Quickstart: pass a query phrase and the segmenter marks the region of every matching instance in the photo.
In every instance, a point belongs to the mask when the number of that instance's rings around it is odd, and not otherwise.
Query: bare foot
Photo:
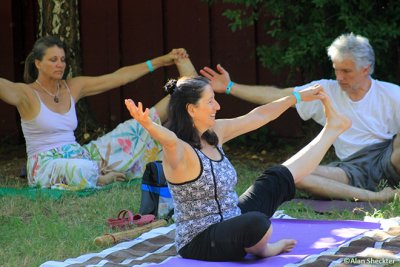
[[[292,239],[283,239],[273,243],[268,243],[262,255],[257,255],[263,257],[268,257],[277,255],[283,253],[289,252],[293,249],[297,242],[296,240]]]
[[[399,197],[400,197],[400,189],[394,189],[390,187],[385,187],[384,189],[378,192],[376,192],[377,196],[376,200],[374,201],[381,202],[385,202],[393,200],[396,196]]]
[[[111,171],[103,175],[100,175],[97,181],[97,185],[102,186],[113,183],[114,182],[121,181],[125,181],[125,174]]]
[[[320,101],[322,101],[327,122],[327,128],[332,129],[337,129],[341,133],[350,128],[352,123],[351,120],[342,114],[336,111],[333,107],[329,98],[325,93],[325,97]]]

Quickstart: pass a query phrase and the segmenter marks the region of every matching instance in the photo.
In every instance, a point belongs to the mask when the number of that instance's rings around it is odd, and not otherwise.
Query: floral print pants
[[[29,185],[45,188],[49,188],[73,190],[78,190],[97,187],[97,180],[101,173],[105,173],[109,171],[123,172],[128,179],[141,178],[147,163],[151,161],[160,160],[162,156],[162,148],[137,121],[130,119],[118,125],[115,129],[103,136],[82,146],[77,143],[64,145],[50,150],[38,153],[28,158],[27,163],[27,172]],[[161,123],[156,110],[152,107],[150,116],[154,122]]]

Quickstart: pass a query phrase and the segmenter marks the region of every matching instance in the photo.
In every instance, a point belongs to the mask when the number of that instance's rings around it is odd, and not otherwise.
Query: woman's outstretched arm
[[[295,95],[291,95],[282,98],[270,103],[257,107],[245,115],[235,118],[218,120],[215,129],[221,139],[221,144],[226,142],[238,136],[254,130],[277,118],[285,111],[295,104],[298,101]],[[317,84],[299,92],[298,96],[303,101],[311,101],[321,99],[323,98],[322,92],[323,88]]]
[[[240,84],[236,82],[230,88],[229,94],[246,101],[260,105],[272,102],[289,95],[293,92],[293,87],[283,88],[279,88],[274,86],[266,85],[250,85]],[[201,75],[202,75],[209,79],[213,88],[216,93],[226,93],[228,85],[231,81],[229,73],[219,64],[216,67],[217,72],[207,66],[200,70]]]
[[[150,111],[147,107],[144,111],[141,101],[137,105],[130,99],[125,100],[125,104],[132,117],[136,120],[147,130],[151,137],[157,141],[162,145],[163,149],[163,162],[166,162],[163,165],[164,169],[166,172],[166,176],[169,181],[176,182],[180,182],[180,181],[172,180],[177,178],[173,175],[167,175],[169,174],[179,172],[184,172],[187,165],[187,154],[189,149],[188,147],[189,145],[178,138],[175,133],[164,127],[154,122],[150,119],[149,114]],[[172,179],[168,179],[168,177],[173,177]]]
[[[20,84],[14,83],[10,81],[3,78],[0,78],[0,99],[9,104],[14,106],[18,106],[18,105],[21,100],[22,95],[23,97],[23,88],[25,85],[21,83]]]
[[[31,118],[32,114],[32,108],[34,104],[35,99],[35,95],[32,90],[29,86],[23,83],[15,83],[10,81],[6,79],[0,78],[0,99],[5,102],[16,107],[22,119],[27,119]]]
[[[178,58],[187,57],[186,50],[182,48],[174,49],[167,54],[138,64],[123,67],[112,73],[94,77],[80,76],[67,80],[69,86],[73,92],[74,97],[76,101],[86,96],[96,95],[121,86],[134,81],[148,73],[153,71],[161,67],[173,65]]]

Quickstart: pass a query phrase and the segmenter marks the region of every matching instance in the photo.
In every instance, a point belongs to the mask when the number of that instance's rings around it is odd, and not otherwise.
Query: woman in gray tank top
[[[268,242],[272,233],[272,227],[269,219],[281,203],[294,197],[296,183],[311,172],[319,163],[336,138],[350,126],[351,122],[333,109],[328,98],[320,86],[316,85],[268,104],[256,108],[243,116],[231,119],[215,119],[220,106],[214,97],[214,91],[208,79],[203,77],[184,78],[167,82],[166,88],[171,94],[168,110],[168,121],[165,127],[153,122],[149,116],[150,110],[144,109],[142,103],[135,104],[132,100],[126,100],[125,103],[130,113],[163,147],[163,168],[174,202],[176,229],[176,247],[181,257],[212,261],[225,261],[240,260],[248,253],[261,257],[267,257],[290,251],[297,242],[292,239],[285,239],[272,243]],[[325,108],[327,123],[320,133],[313,141],[284,163],[266,170],[242,196],[237,196],[234,189],[236,182],[236,172],[222,150],[222,144],[238,136],[254,130],[275,119],[298,101],[322,101]],[[236,89],[233,83],[227,84],[228,92]]]

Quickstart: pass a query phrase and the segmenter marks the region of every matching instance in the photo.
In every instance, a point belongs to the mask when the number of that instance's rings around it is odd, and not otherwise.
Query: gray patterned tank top
[[[180,184],[175,184],[169,183],[169,188],[174,201],[174,218],[176,225],[176,234],[175,239],[176,247],[178,251],[192,240],[195,236],[203,231],[213,224],[240,215],[241,211],[238,207],[238,196],[235,191],[235,187],[237,180],[237,175],[234,168],[228,159],[224,154],[221,146],[216,147],[221,155],[221,159],[217,161],[210,159],[199,150],[195,148],[194,149],[200,160],[201,170],[199,176],[191,181]]]

